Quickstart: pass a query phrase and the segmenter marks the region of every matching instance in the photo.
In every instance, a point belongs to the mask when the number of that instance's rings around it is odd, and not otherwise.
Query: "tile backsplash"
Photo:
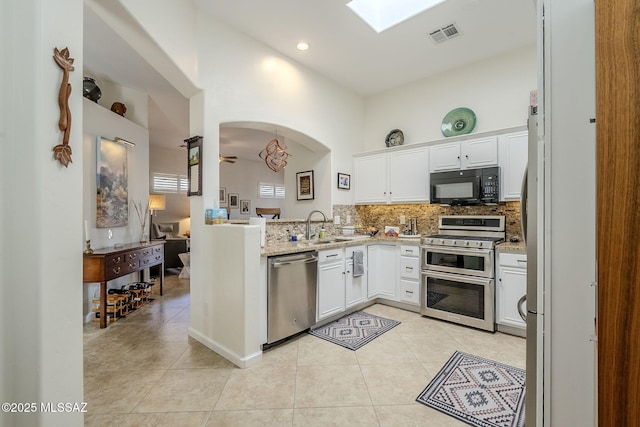
[[[339,234],[340,230],[333,224],[333,217],[340,216],[341,225],[346,225],[347,216],[351,217],[349,225],[362,226],[372,226],[383,232],[385,226],[400,226],[400,216],[404,215],[407,221],[411,218],[417,218],[418,232],[423,235],[438,234],[438,219],[440,215],[505,215],[507,241],[522,241],[520,218],[520,202],[514,201],[499,204],[495,206],[459,206],[443,207],[438,205],[424,204],[363,205],[334,205],[332,215],[324,225],[328,235]],[[266,240],[272,243],[288,241],[292,233],[303,234],[306,227],[306,220],[267,220]],[[312,233],[316,234],[322,222],[315,216],[312,225]]]
[[[456,206],[444,207],[439,205],[425,204],[365,205],[354,206],[357,213],[357,221],[366,226],[374,226],[379,230],[383,231],[385,226],[400,226],[400,216],[404,215],[408,222],[409,218],[417,218],[418,233],[425,235],[438,233],[438,218],[442,215],[505,215],[506,241],[522,241],[520,218],[520,201],[498,203],[500,204],[493,206]]]

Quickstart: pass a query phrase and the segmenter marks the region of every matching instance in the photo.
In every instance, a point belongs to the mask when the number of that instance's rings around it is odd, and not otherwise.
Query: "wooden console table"
[[[112,247],[97,249],[91,254],[84,254],[83,261],[83,283],[100,283],[100,328],[107,328],[107,282],[132,273],[139,272],[139,281],[143,279],[142,275],[144,269],[160,264],[160,295],[163,295],[164,269],[164,241],[158,240],[146,244],[138,243],[127,244],[117,248]]]

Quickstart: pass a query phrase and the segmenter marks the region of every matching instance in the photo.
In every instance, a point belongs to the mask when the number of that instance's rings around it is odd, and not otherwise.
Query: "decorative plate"
[[[472,109],[461,107],[453,110],[446,114],[442,122],[441,130],[443,135],[446,137],[462,135],[467,134],[472,132],[476,123],[476,116]]]
[[[389,147],[398,146],[403,144],[404,140],[404,136],[402,131],[398,129],[392,129],[386,137],[385,142],[386,146]]]

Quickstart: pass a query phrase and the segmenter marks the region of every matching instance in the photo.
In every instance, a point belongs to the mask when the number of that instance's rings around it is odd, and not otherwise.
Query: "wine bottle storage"
[[[151,292],[152,294],[152,284],[143,282],[126,285],[120,290],[111,289],[107,295],[106,314],[106,319],[107,323],[111,323],[127,315],[132,311],[137,309],[152,301]],[[95,312],[93,321],[99,322],[101,318],[100,299],[92,299],[93,306],[92,311]]]

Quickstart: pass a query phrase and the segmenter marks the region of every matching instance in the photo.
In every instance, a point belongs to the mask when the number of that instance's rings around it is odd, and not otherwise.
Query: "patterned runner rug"
[[[317,329],[308,331],[310,334],[334,343],[352,350],[358,349],[399,324],[400,322],[373,315],[362,311],[358,311],[337,320]]]
[[[472,426],[483,427],[523,427],[525,416],[524,402],[525,398],[525,371],[483,358],[456,351],[442,369],[417,398],[416,401],[460,420]]]

